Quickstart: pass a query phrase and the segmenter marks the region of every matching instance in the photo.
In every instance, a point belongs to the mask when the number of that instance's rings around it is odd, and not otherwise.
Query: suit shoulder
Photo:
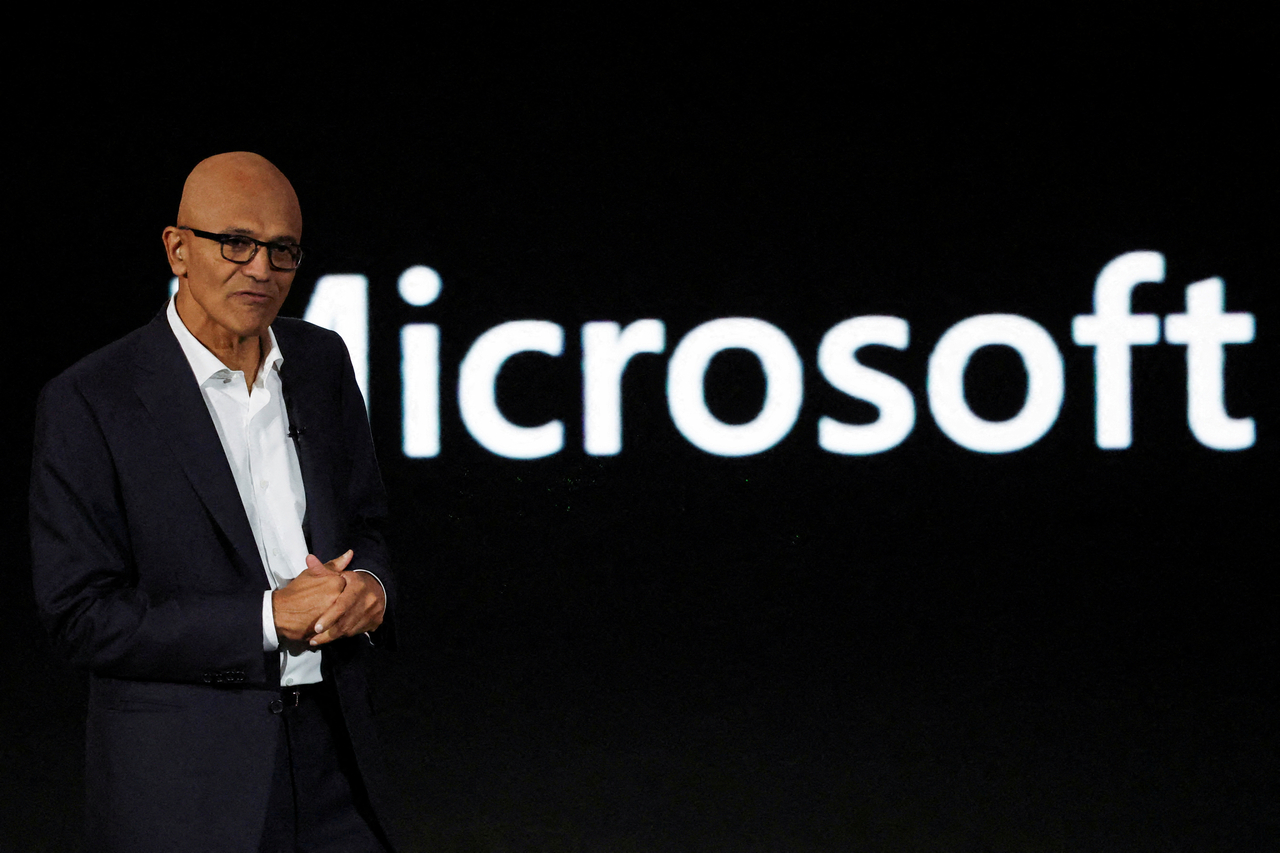
[[[273,323],[272,328],[278,338],[285,342],[321,347],[346,347],[340,335],[332,330],[316,325],[301,319],[285,317],[277,317]]]
[[[41,393],[42,397],[61,392],[65,393],[73,389],[110,389],[121,383],[127,375],[131,374],[135,364],[138,347],[149,327],[142,327],[87,355],[47,382]]]
[[[287,360],[309,361],[318,358],[324,360],[350,360],[346,345],[341,336],[333,331],[296,318],[277,317],[271,327]]]

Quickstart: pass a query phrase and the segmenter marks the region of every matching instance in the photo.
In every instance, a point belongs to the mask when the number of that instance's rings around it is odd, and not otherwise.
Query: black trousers
[[[279,712],[283,720],[267,817],[258,853],[389,853],[390,848],[369,805],[333,688],[328,682],[283,690]]]

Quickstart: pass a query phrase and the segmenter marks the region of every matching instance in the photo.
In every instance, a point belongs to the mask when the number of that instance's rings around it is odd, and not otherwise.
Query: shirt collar
[[[231,371],[188,330],[176,311],[176,297],[171,297],[166,312],[169,324],[180,345],[198,383],[202,385],[211,378],[219,374]],[[269,326],[268,331],[268,350],[264,355],[263,364],[259,371],[258,382],[262,380],[266,368],[279,371],[284,359],[273,331]]]

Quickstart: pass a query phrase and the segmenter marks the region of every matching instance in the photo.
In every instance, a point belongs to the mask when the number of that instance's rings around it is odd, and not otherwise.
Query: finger
[[[272,594],[271,600],[277,628],[282,630],[289,639],[304,639],[312,634],[316,620],[333,604],[346,587],[346,575],[334,573],[322,567],[315,571],[309,569]]]
[[[320,638],[314,645],[374,630],[382,623],[384,601],[380,586],[362,573],[348,573],[342,576],[348,582],[342,597],[349,599],[342,602],[343,612],[336,619],[327,621],[322,617],[317,628],[321,629],[315,636]]]
[[[338,572],[344,571],[350,563],[353,557],[353,551],[349,549],[348,551],[326,564],[325,565],[332,570]]]
[[[318,557],[313,554],[308,554],[305,561],[306,569],[312,574],[322,574],[325,569],[324,564],[320,561]]]
[[[326,611],[320,616],[315,625],[315,635],[311,640],[311,645],[319,645],[330,640],[341,637],[340,623],[342,618],[358,599],[359,589],[358,584],[347,584],[346,588],[338,596]]]

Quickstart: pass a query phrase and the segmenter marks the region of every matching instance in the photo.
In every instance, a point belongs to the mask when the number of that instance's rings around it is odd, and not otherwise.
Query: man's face
[[[178,307],[184,322],[206,346],[264,335],[275,318],[291,286],[296,271],[278,271],[269,266],[269,249],[260,246],[251,261],[240,264],[224,259],[219,242],[198,236],[187,230],[172,227],[164,232],[172,266],[186,292],[186,299],[180,293]],[[282,176],[257,174],[251,169],[229,169],[207,181],[184,208],[178,226],[222,234],[242,234],[264,242],[301,243],[301,219],[295,197]]]

